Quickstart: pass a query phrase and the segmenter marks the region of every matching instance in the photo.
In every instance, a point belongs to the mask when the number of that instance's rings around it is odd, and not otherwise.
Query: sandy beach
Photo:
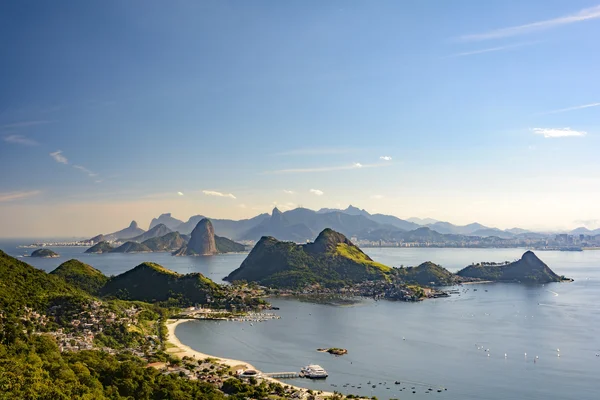
[[[175,334],[176,327],[180,324],[191,320],[182,319],[174,320],[171,319],[167,321],[166,326],[168,330],[168,342],[175,347],[168,348],[166,352],[181,358],[187,356],[199,360],[211,357],[220,363],[229,366],[234,370],[243,369],[252,369],[262,373],[262,371],[260,371],[252,365],[243,361],[219,357],[203,353],[195,350],[179,341]],[[304,392],[308,391],[308,389],[289,384],[272,378],[263,376],[262,379],[282,384]],[[327,392],[322,392],[316,398],[325,398],[333,396],[335,393]]]

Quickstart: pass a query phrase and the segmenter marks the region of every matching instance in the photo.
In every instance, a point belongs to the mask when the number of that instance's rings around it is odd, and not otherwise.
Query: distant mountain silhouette
[[[263,236],[272,236],[283,241],[306,242],[326,228],[331,228],[349,237],[376,241],[380,240],[393,241],[403,240],[408,241],[414,237],[427,236],[441,241],[461,239],[457,236],[497,237],[502,239],[521,238],[535,238],[539,235],[517,228],[505,231],[475,223],[462,226],[427,218],[412,218],[405,220],[391,215],[381,214],[371,214],[363,209],[350,205],[345,209],[322,208],[316,212],[302,207],[283,212],[275,208],[271,214],[260,214],[253,218],[236,221],[225,219],[211,219],[214,230],[221,235],[238,241],[243,240],[257,241]],[[174,229],[166,225],[169,229],[178,231],[185,239],[205,216],[195,215],[185,222],[178,224]],[[155,226],[162,221],[174,225],[179,221],[167,213],[155,218],[151,224]],[[436,236],[428,231],[416,231],[424,226],[439,234],[456,236]]]
[[[219,253],[236,252],[240,252],[245,250],[245,246],[226,238],[215,235],[214,227],[209,219],[203,218],[198,223],[192,232],[189,241],[172,254],[176,256],[203,256],[214,255]]]
[[[587,235],[595,236],[596,235],[600,235],[600,229],[591,230],[585,227],[579,227],[569,232],[569,234],[576,235],[582,234]]]
[[[150,230],[156,226],[156,225],[163,224],[172,231],[175,231],[180,225],[184,223],[184,222],[178,219],[172,217],[171,213],[165,213],[156,218],[152,219],[150,224],[149,229]]]
[[[407,218],[406,221],[421,225],[433,224],[440,221],[430,218],[424,218],[410,217],[412,218]]]
[[[161,237],[171,232],[172,231],[162,223],[155,226],[148,231],[141,234],[141,235],[129,238],[130,241],[140,242],[140,243],[153,238]],[[122,239],[124,238],[119,238]]]
[[[116,248],[110,251],[112,253],[137,253],[152,252],[152,250],[145,245],[141,243],[129,241]]]
[[[120,239],[129,239],[133,237],[138,236],[144,233],[145,231],[139,227],[135,220],[130,223],[128,227],[113,233],[101,235],[98,235],[91,239],[95,242],[104,241],[114,241]]]
[[[237,220],[239,221],[224,219],[210,219],[216,231],[222,236],[237,240],[241,240],[241,237],[250,229],[258,225],[265,220],[270,218],[269,214],[261,214],[250,219]],[[189,220],[179,225],[175,230],[184,235],[186,234],[190,234],[199,221],[207,217],[200,215],[189,217]]]

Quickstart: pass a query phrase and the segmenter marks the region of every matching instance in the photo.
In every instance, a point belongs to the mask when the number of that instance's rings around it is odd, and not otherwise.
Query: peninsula
[[[531,251],[526,251],[519,260],[511,263],[503,264],[481,263],[469,266],[459,271],[457,275],[464,278],[473,278],[486,281],[503,282],[538,283],[545,283],[566,281],[570,280],[555,273]]]
[[[414,301],[429,297],[435,297],[442,294],[434,290],[422,288],[417,284],[407,284],[395,269],[374,261],[343,235],[330,229],[324,229],[313,243],[301,245],[290,242],[282,242],[270,237],[263,237],[255,246],[239,268],[231,273],[224,279],[231,282],[240,281],[254,282],[272,289],[279,294],[296,294],[300,293],[312,295],[339,294],[350,296],[366,296],[408,301]]]

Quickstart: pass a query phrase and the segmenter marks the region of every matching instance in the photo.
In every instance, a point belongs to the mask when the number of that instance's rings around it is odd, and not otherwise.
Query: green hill
[[[457,278],[454,274],[442,267],[431,262],[426,262],[414,267],[400,268],[396,269],[399,277],[409,283],[416,283],[420,285],[445,286],[454,284],[457,280]]]
[[[33,251],[30,257],[47,258],[56,258],[60,257],[59,254],[49,249],[38,249],[34,251]]]
[[[239,243],[233,241],[225,237],[222,237],[215,235],[215,241],[218,253],[241,252],[245,251],[245,246]]]
[[[83,263],[78,260],[72,259],[63,263],[49,274],[51,275],[58,276],[68,283],[89,293],[94,294],[98,294],[100,290],[108,280],[108,278],[98,270],[87,264]]]
[[[115,249],[106,241],[102,241],[97,243],[93,246],[89,248],[84,252],[90,254],[98,254],[111,252],[111,251]]]
[[[489,265],[479,264],[468,266],[457,273],[458,276],[494,281],[533,283],[540,283],[559,282],[563,279],[556,274],[531,251],[527,251],[520,260],[506,265]]]
[[[134,242],[132,241],[128,241],[123,244],[117,248],[112,250],[111,251],[111,252],[118,253],[133,253],[148,252],[152,252],[152,250],[147,246],[141,243]]]
[[[163,251],[173,251],[179,249],[184,246],[186,242],[181,236],[178,232],[171,232],[160,237],[156,237],[143,241],[142,244],[148,247],[152,251],[158,252]]]
[[[175,305],[188,306],[196,304],[208,304],[212,302],[218,302],[224,295],[224,290],[213,281],[198,273],[182,275],[167,269],[155,263],[145,262],[131,270],[110,279],[102,289],[101,293],[106,296],[111,296],[126,300],[137,300],[147,302],[169,302]]]
[[[272,237],[263,237],[255,246],[239,268],[232,272],[225,280],[229,281],[242,280],[257,282],[266,286],[286,288],[299,288],[318,283],[327,286],[340,286],[368,281],[388,281],[392,272],[391,268],[375,262],[353,244],[343,235],[330,229],[324,229],[313,243],[300,245],[290,242],[281,242]]]
[[[68,284],[68,283],[54,275],[50,275],[10,256],[0,250],[0,310],[15,310],[26,306],[38,311],[44,311],[52,304],[56,301],[71,296],[83,296],[87,297],[87,294]]]

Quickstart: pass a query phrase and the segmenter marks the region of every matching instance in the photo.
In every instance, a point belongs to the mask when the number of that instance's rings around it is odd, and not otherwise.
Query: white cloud
[[[584,131],[577,131],[570,129],[572,128],[533,128],[532,131],[536,134],[542,135],[546,138],[573,137],[580,137],[584,136],[588,133]]]
[[[366,164],[354,163],[349,165],[335,166],[325,167],[303,168],[288,169],[268,171],[263,172],[266,174],[277,174],[300,173],[327,172],[336,171],[357,169],[358,168],[372,168],[385,167],[393,164],[390,163]]]
[[[310,189],[309,192],[316,195],[317,196],[321,196],[325,193],[323,191],[316,189]]]
[[[38,190],[37,190],[32,191],[9,192],[0,193],[0,202],[7,202],[17,200],[25,199],[31,197],[37,196],[42,192]]]
[[[571,111],[588,108],[600,106],[600,102],[596,103],[594,103],[583,105],[571,107],[560,109],[555,110],[538,114],[539,115],[544,115],[553,114]]]
[[[77,169],[85,173],[90,177],[97,177],[98,175],[99,174],[95,173],[88,169],[82,166],[78,165],[73,165],[73,168]]]
[[[4,141],[9,143],[25,145],[26,146],[34,146],[39,144],[38,142],[32,139],[26,137],[22,135],[11,135],[4,137]]]
[[[380,200],[378,199],[382,199],[385,197],[382,195],[371,195],[370,198],[373,199]]]
[[[208,196],[227,197],[227,198],[236,199],[236,198],[233,194],[229,193],[224,193],[216,191],[207,190],[203,190],[202,193]]]
[[[527,42],[523,43],[520,43],[509,45],[495,47],[489,48],[458,53],[448,56],[451,57],[460,57],[480,54],[499,51],[508,50],[538,43],[540,42]]]
[[[584,9],[576,13],[552,19],[539,21],[522,25],[515,26],[493,30],[487,32],[476,34],[464,35],[460,37],[461,40],[470,41],[477,41],[502,38],[520,35],[530,33],[536,31],[553,28],[563,25],[580,22],[588,20],[600,18],[600,5]]]
[[[184,193],[179,191],[179,192],[176,193],[180,196],[184,196]]]
[[[68,164],[68,159],[64,156],[62,155],[62,151],[60,150],[57,151],[52,153],[49,153],[49,154],[55,161],[59,163]]]
[[[392,157],[390,156],[380,156],[379,159],[386,161],[391,161],[392,159]]]
[[[283,192],[287,194],[294,194],[295,192],[291,190],[285,190],[284,188]]]

